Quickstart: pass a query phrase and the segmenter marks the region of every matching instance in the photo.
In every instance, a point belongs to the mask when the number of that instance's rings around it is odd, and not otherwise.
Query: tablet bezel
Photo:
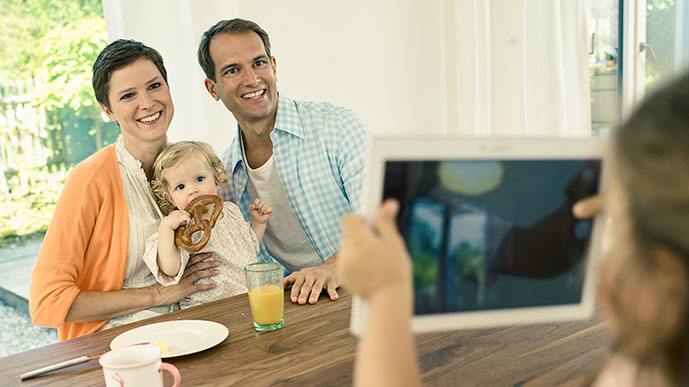
[[[570,159],[601,159],[601,169],[599,191],[603,188],[604,175],[607,169],[605,159],[608,140],[597,138],[473,138],[450,137],[434,138],[422,137],[375,137],[370,146],[367,166],[362,193],[362,201],[365,218],[372,224],[381,202],[383,188],[384,168],[386,160],[517,160],[542,159],[547,160]],[[596,272],[599,265],[603,224],[602,216],[597,216],[593,222],[590,244],[585,257],[585,276],[580,303],[573,304],[464,312],[443,313],[411,316],[411,328],[413,332],[422,332],[503,326],[507,325],[579,320],[589,318],[594,312]],[[353,299],[350,327],[352,333],[359,336],[364,332],[368,313],[368,305],[356,295]]]

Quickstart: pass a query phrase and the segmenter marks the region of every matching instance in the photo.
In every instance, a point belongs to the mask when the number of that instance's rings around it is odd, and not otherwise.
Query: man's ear
[[[215,82],[209,78],[204,79],[204,84],[206,88],[206,89],[213,98],[214,98],[217,102],[220,98],[215,89]]]
[[[114,114],[110,111],[111,110],[104,105],[105,104],[99,103],[100,106],[103,111],[112,122],[117,122],[117,121],[114,116]]]
[[[270,58],[272,59],[271,60],[273,69],[273,73],[276,81],[277,81],[276,66],[276,60],[274,56]]]

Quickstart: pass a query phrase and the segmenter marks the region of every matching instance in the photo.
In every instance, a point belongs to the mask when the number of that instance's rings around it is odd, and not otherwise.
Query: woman
[[[599,298],[614,334],[612,354],[595,378],[593,386],[689,386],[689,236],[689,78],[687,74],[647,98],[616,133],[612,156],[613,171],[609,176],[604,202],[598,197],[579,203],[574,210],[579,215],[595,213],[602,205],[612,220],[606,236],[610,241],[601,275]],[[359,345],[355,368],[355,385],[420,385],[408,320],[411,315],[412,295],[411,272],[408,254],[395,225],[398,206],[393,200],[382,205],[375,223],[375,234],[359,217],[350,214],[343,218],[343,235],[338,264],[338,276],[343,284],[369,302],[369,318],[366,332]]]
[[[120,126],[121,134],[117,142],[99,151],[77,165],[67,179],[32,273],[30,293],[30,308],[33,324],[58,328],[59,339],[64,340],[175,310],[177,302],[187,295],[212,288],[211,284],[193,284],[197,279],[214,275],[217,261],[203,261],[209,254],[195,256],[191,259],[179,284],[167,287],[158,284],[142,260],[146,239],[155,232],[162,217],[149,185],[153,162],[167,142],[166,132],[175,113],[167,82],[167,74],[161,56],[157,51],[138,42],[129,40],[117,40],[102,50],[93,66],[93,86],[96,97],[106,115]]]

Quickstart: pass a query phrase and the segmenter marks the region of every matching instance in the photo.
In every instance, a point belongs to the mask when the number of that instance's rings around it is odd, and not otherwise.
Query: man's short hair
[[[156,50],[140,42],[132,40],[119,39],[114,41],[106,46],[99,54],[93,65],[92,69],[93,73],[92,84],[97,101],[105,106],[109,109],[111,108],[108,98],[109,88],[109,83],[112,73],[133,63],[140,59],[147,59],[154,63],[167,84],[167,72],[164,65],[162,57]]]
[[[210,43],[213,37],[221,33],[239,33],[252,31],[259,35],[263,43],[267,56],[272,59],[270,42],[268,34],[258,25],[255,22],[238,18],[227,20],[222,20],[217,23],[204,32],[200,41],[198,51],[198,61],[207,78],[215,82],[215,65],[210,55]]]

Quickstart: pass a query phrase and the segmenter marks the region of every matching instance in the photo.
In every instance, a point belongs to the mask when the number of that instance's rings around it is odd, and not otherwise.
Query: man
[[[220,21],[205,32],[198,48],[198,60],[206,75],[205,87],[215,100],[221,100],[234,116],[239,126],[237,136],[221,157],[232,181],[220,191],[225,199],[235,201],[248,220],[248,205],[257,197],[272,205],[273,215],[268,223],[261,255],[273,257],[293,273],[285,277],[285,286],[292,285],[291,301],[299,304],[316,303],[322,291],[327,291],[331,300],[338,299],[335,264],[341,233],[340,219],[343,214],[360,210],[360,193],[366,146],[372,134],[352,111],[331,104],[295,101],[277,92],[276,59],[271,56],[269,38],[266,32],[253,22],[240,19]]]

